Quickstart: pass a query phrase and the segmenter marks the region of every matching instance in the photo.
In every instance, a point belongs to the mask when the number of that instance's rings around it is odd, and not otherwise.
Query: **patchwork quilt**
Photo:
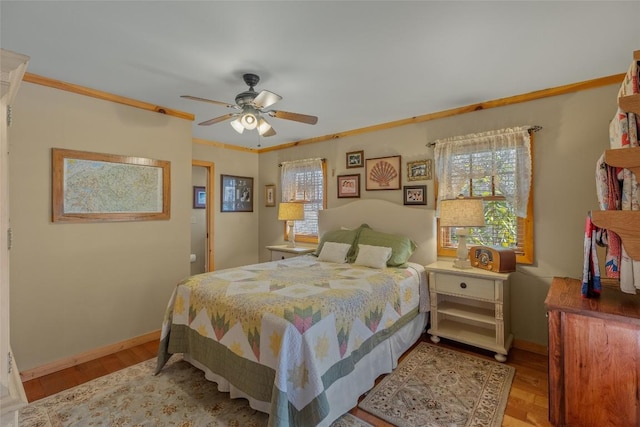
[[[317,425],[329,411],[325,391],[334,381],[349,374],[361,358],[418,314],[420,305],[420,288],[426,289],[424,274],[413,267],[376,269],[356,265],[321,262],[311,255],[246,266],[193,276],[179,283],[170,299],[163,325],[157,373],[173,353],[184,353],[216,374],[222,376],[245,394],[256,400],[270,403],[270,425]]]

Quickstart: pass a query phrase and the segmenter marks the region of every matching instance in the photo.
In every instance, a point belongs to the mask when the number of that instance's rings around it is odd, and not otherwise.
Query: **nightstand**
[[[275,261],[307,254],[312,253],[316,250],[316,247],[302,246],[290,247],[287,245],[276,245],[272,246],[265,246],[271,253],[271,261]]]
[[[510,330],[509,285],[509,273],[496,273],[476,268],[464,269],[455,268],[451,261],[438,261],[425,267],[429,277],[431,311],[430,315],[431,325],[428,331],[434,344],[442,337],[496,352],[495,359],[504,363],[514,337]]]

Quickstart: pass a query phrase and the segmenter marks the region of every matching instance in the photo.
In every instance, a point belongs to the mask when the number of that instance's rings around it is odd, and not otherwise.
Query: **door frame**
[[[206,271],[215,271],[214,256],[214,224],[213,203],[215,168],[215,164],[212,162],[197,160],[192,160],[192,166],[203,167],[207,169],[206,201],[205,215],[206,219],[206,249],[207,255]]]

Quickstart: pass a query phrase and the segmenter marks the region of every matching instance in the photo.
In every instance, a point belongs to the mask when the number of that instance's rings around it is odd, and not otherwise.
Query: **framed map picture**
[[[117,221],[162,220],[170,218],[170,162],[127,156],[86,152],[52,148],[52,222],[94,222]]]

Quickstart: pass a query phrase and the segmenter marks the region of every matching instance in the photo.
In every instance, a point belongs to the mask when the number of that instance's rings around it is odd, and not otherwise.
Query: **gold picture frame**
[[[432,159],[426,159],[417,161],[407,162],[407,177],[408,181],[416,181],[429,180],[433,179],[432,176]]]

